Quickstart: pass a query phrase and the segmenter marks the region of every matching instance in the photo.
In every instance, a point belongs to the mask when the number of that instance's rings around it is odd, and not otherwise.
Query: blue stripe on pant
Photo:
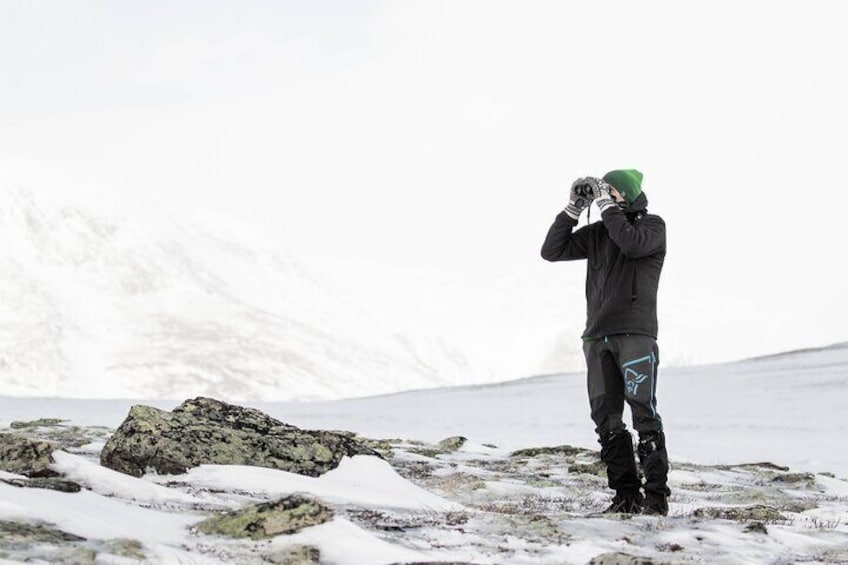
[[[657,411],[656,388],[658,360],[658,348],[655,340],[649,336],[630,334],[619,334],[596,340],[584,341],[584,353],[587,364],[587,381],[592,419],[599,435],[624,429],[623,414],[625,401],[630,407],[634,429],[642,436],[663,430],[662,419]]]

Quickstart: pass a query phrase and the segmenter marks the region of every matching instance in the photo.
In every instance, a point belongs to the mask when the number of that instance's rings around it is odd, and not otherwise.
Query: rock
[[[313,546],[303,545],[293,545],[273,552],[266,553],[262,556],[263,560],[276,565],[312,565],[320,563],[320,553],[319,549]]]
[[[746,533],[756,533],[769,534],[766,525],[762,522],[756,521],[747,524],[743,531]]]
[[[393,458],[395,455],[394,447],[403,443],[403,440],[399,439],[374,439],[363,437],[356,438],[365,446],[378,452],[385,458]]]
[[[85,541],[85,538],[59,530],[47,524],[0,520],[0,547],[11,548],[26,546],[37,543],[60,544],[70,542]]]
[[[808,486],[816,482],[813,473],[786,473],[775,476],[772,480],[774,482],[789,484],[795,484],[806,483]]]
[[[749,463],[726,465],[716,465],[715,468],[719,470],[732,470],[739,469],[757,471],[757,470],[780,471],[784,472],[789,471],[789,467],[782,466],[769,462],[757,462],[753,463]]]
[[[693,516],[741,521],[785,521],[786,517],[775,508],[763,505],[754,505],[742,507],[709,507],[696,509],[693,513]]]
[[[0,470],[32,477],[48,477],[59,475],[47,467],[53,462],[50,454],[60,446],[55,443],[31,439],[9,433],[0,433]]]
[[[614,552],[612,553],[607,553],[596,556],[589,561],[587,565],[661,565],[649,558],[636,556],[620,552]]]
[[[103,544],[104,548],[109,554],[134,559],[145,559],[142,543],[134,539],[117,538],[106,540]]]
[[[353,437],[333,432],[303,430],[276,420],[256,409],[240,407],[208,398],[196,398],[184,402],[171,412],[143,405],[132,406],[128,416],[107,442],[100,454],[101,465],[137,477],[151,470],[161,474],[183,473],[189,468],[203,464],[230,464],[262,466],[316,477],[336,467],[344,456],[363,455],[381,456]]]
[[[14,421],[9,425],[13,429],[17,429],[32,428],[56,426],[68,420],[64,420],[55,418],[42,418],[32,421]]]
[[[437,445],[439,449],[445,453],[449,453],[454,452],[460,449],[466,442],[467,438],[460,436],[454,436],[441,440]]]
[[[102,440],[109,436],[113,431],[101,426],[82,427],[63,424],[68,420],[53,418],[41,418],[36,420],[12,422],[11,427],[12,431],[7,433],[16,437],[20,437],[35,441],[43,441],[56,444],[56,449],[77,448],[95,441]]]
[[[591,453],[591,451],[587,449],[566,445],[559,446],[530,448],[522,449],[511,453],[510,457],[535,457],[541,455],[558,455],[571,456],[586,453]]]
[[[239,510],[210,518],[196,525],[197,530],[208,535],[220,535],[236,538],[250,538],[256,540],[270,538],[278,535],[294,533],[304,528],[324,523],[332,519],[332,510],[316,500],[299,495],[291,495],[274,502],[255,504]]]
[[[606,465],[600,461],[589,463],[576,463],[568,466],[568,474],[585,474],[602,476],[606,476],[607,470]]]
[[[73,493],[80,492],[82,488],[78,483],[65,479],[54,477],[41,477],[29,479],[0,479],[0,481],[13,486],[28,488],[39,488],[52,490],[69,493]]]

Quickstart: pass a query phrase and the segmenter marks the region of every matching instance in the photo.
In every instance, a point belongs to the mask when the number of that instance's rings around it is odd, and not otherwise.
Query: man
[[[587,318],[583,347],[588,369],[588,386],[591,414],[601,446],[601,459],[606,464],[609,486],[617,492],[607,512],[667,515],[669,490],[667,486],[668,462],[662,420],[657,412],[656,383],[659,359],[656,341],[658,328],[656,308],[658,283],[666,251],[665,223],[658,215],[647,214],[647,198],[641,188],[643,175],[637,170],[613,170],[600,179],[589,177],[579,179],[572,184],[569,202],[550,228],[541,250],[542,257],[549,261],[587,260],[586,286]],[[645,479],[643,486],[634,461],[633,440],[622,418],[625,400],[631,409],[633,425],[639,435],[638,453]],[[603,219],[574,231],[580,215],[594,199]]]

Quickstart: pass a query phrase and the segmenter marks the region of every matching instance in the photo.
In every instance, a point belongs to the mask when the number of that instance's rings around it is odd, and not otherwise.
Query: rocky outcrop
[[[277,501],[252,505],[242,509],[207,519],[197,525],[197,530],[208,535],[220,535],[236,538],[248,538],[259,540],[273,537],[278,535],[295,533],[304,528],[321,524],[332,519],[333,511],[317,500],[298,495],[291,495]]]
[[[183,473],[189,468],[203,464],[232,464],[268,467],[315,477],[337,467],[343,456],[364,455],[380,455],[350,435],[337,432],[304,430],[281,422],[256,409],[237,406],[203,397],[185,401],[171,412],[143,405],[132,406],[128,416],[107,442],[100,455],[101,465],[137,477],[149,471],[165,474]]]

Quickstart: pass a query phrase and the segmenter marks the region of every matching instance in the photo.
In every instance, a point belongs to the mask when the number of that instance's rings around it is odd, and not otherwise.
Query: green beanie
[[[623,170],[614,170],[609,172],[603,176],[603,180],[615,187],[618,191],[624,197],[627,204],[632,204],[642,191],[641,184],[643,177],[642,173],[634,169],[625,169]]]

